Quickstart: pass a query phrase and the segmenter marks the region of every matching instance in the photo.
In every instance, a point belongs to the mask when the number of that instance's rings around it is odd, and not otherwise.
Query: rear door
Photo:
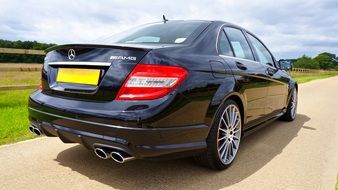
[[[265,114],[273,116],[277,113],[281,112],[281,110],[285,107],[287,99],[288,89],[288,79],[283,77],[281,74],[281,70],[277,69],[276,64],[272,55],[270,52],[260,40],[251,34],[247,33],[248,38],[252,45],[254,52],[260,63],[264,66],[266,78],[270,79],[269,80],[269,84],[266,105]]]
[[[262,64],[256,61],[250,47],[248,42],[245,37],[242,31],[239,29],[231,27],[225,27],[221,33],[219,37],[219,51],[222,57],[232,70],[238,84],[238,86],[243,94],[246,101],[247,106],[246,115],[246,120],[249,126],[256,124],[260,122],[264,119],[265,113],[265,107],[267,92],[269,84],[265,77],[265,69]]]

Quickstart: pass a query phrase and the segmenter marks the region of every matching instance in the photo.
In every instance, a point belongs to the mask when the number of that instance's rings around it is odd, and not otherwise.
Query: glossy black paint
[[[244,126],[244,134],[268,121],[275,119],[283,114],[289,100],[291,90],[298,87],[296,83],[285,71],[279,69],[276,61],[271,67],[255,61],[220,55],[218,51],[218,37],[223,27],[234,27],[246,32],[243,28],[227,23],[219,21],[209,22],[184,43],[179,45],[82,45],[78,44],[59,46],[50,49],[46,57],[42,75],[43,91],[37,91],[30,96],[29,105],[29,116],[32,124],[41,129],[48,136],[59,136],[62,141],[81,143],[91,150],[96,143],[109,145],[123,150],[137,158],[148,158],[182,152],[187,155],[195,154],[202,151],[206,148],[206,139],[215,114],[222,103],[229,98],[235,100],[241,108]],[[114,99],[123,82],[137,63],[169,65],[181,66],[188,70],[189,74],[185,81],[175,90],[161,99],[142,101],[120,101]],[[75,61],[89,61],[112,62],[111,67],[94,67],[101,70],[100,84],[96,87],[81,85],[59,83],[55,81],[59,66],[51,66],[47,64],[56,61],[67,61],[67,52],[71,47],[78,53]],[[108,59],[113,55],[134,56],[138,58],[134,61],[125,60],[113,61]],[[258,59],[256,53],[252,49],[256,61]]]

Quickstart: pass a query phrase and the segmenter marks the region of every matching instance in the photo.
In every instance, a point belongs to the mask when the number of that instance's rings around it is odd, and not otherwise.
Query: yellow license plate
[[[90,69],[82,69],[64,68],[60,68],[59,67],[56,81],[58,82],[73,83],[82,84],[93,85],[97,85],[99,80],[100,72],[100,70]]]

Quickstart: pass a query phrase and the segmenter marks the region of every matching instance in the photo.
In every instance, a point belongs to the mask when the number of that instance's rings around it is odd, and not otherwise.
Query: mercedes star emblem
[[[68,59],[70,60],[74,60],[75,56],[75,50],[73,49],[69,49],[68,54]]]

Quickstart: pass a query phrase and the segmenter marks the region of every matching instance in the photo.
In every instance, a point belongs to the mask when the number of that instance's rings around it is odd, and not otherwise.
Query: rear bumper
[[[29,107],[29,117],[32,125],[40,129],[46,136],[56,136],[66,143],[80,143],[89,149],[93,149],[97,145],[107,145],[124,151],[137,158],[141,158],[156,157],[176,153],[188,153],[200,152],[206,148],[206,142],[205,142],[208,132],[208,125],[199,125],[159,128],[126,127],[114,124],[114,125],[101,122],[92,118],[88,119],[78,119],[81,117],[69,117],[58,114],[57,110],[53,111],[53,109],[40,105],[38,109],[37,106]]]

